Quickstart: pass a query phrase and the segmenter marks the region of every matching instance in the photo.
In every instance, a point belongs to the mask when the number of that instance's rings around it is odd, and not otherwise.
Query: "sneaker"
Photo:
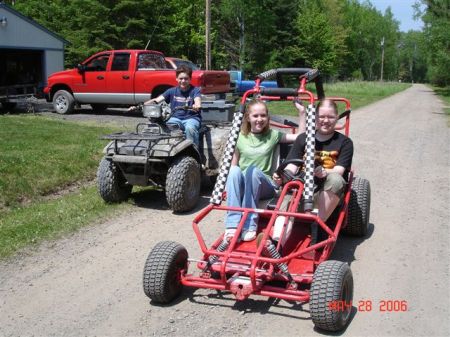
[[[229,228],[231,229],[226,229],[225,232],[224,236],[224,240],[231,240],[233,236],[234,237],[236,230],[235,228]]]
[[[251,241],[255,239],[256,237],[256,230],[248,229],[250,230],[244,230],[242,233],[241,237],[243,241]]]

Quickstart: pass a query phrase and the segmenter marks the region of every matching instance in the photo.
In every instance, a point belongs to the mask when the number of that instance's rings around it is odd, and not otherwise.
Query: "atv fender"
[[[184,140],[180,142],[175,146],[173,147],[169,153],[168,157],[175,157],[179,154],[183,152],[187,152],[193,157],[200,163],[201,163],[201,158],[200,154],[198,150],[194,145],[192,141],[188,139],[184,139]]]

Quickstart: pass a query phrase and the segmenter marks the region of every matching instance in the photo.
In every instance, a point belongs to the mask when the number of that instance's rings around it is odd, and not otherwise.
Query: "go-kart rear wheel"
[[[355,177],[353,181],[348,211],[348,217],[347,226],[343,230],[344,233],[354,236],[362,237],[367,234],[370,212],[370,196],[371,194],[369,181],[363,178]]]
[[[199,200],[201,185],[201,178],[200,167],[197,161],[193,157],[187,156],[176,158],[170,166],[167,174],[165,190],[167,202],[172,209],[176,212],[188,211],[194,208]]]
[[[312,320],[315,326],[321,329],[329,331],[338,331],[344,328],[347,324],[349,320],[352,308],[353,290],[353,279],[351,270],[347,263],[332,260],[328,260],[320,264],[314,274],[310,294],[310,311]]]
[[[143,279],[143,284],[144,292],[149,298],[158,303],[168,303],[174,299],[182,290],[182,286],[180,276],[180,272],[187,269],[187,264],[188,254],[186,249],[181,245],[172,241],[162,241],[157,244],[148,255],[144,268]]]
[[[100,163],[97,173],[97,185],[100,196],[107,202],[118,202],[126,200],[129,196],[132,189],[132,185],[128,184],[120,169],[111,159],[103,158]]]

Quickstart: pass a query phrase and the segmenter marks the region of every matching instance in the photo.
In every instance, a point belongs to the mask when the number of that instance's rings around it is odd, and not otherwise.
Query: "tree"
[[[426,50],[424,38],[424,33],[412,30],[406,33],[402,33],[398,47],[398,79],[407,82],[421,82],[425,81],[427,68],[426,61]]]
[[[296,32],[295,43],[287,48],[290,52],[293,64],[297,66],[304,66],[316,68],[329,75],[338,75],[342,60],[348,50],[345,45],[346,31],[342,26],[334,24],[340,19],[339,12],[339,7],[336,6],[336,2],[330,1],[326,3],[314,0],[302,1],[303,5],[299,10],[295,25]]]
[[[424,32],[426,44],[428,73],[426,77],[433,83],[440,86],[447,86],[450,82],[450,74],[448,70],[450,69],[450,19],[449,21],[450,11],[448,0],[422,0],[422,4],[425,5],[425,10],[421,11],[418,4],[416,7],[417,15],[421,17],[425,25]]]

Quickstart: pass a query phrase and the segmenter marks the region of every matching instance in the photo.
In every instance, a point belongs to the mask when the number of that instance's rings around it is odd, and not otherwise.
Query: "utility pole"
[[[205,15],[206,19],[205,26],[205,35],[206,33],[205,42],[205,69],[210,71],[211,67],[211,46],[210,35],[211,15],[211,9],[210,11],[211,4],[211,0],[206,0],[206,6]]]
[[[382,83],[383,79],[383,75],[384,59],[384,39],[385,41],[384,35],[381,42],[382,55],[381,56],[381,71],[380,80]]]

